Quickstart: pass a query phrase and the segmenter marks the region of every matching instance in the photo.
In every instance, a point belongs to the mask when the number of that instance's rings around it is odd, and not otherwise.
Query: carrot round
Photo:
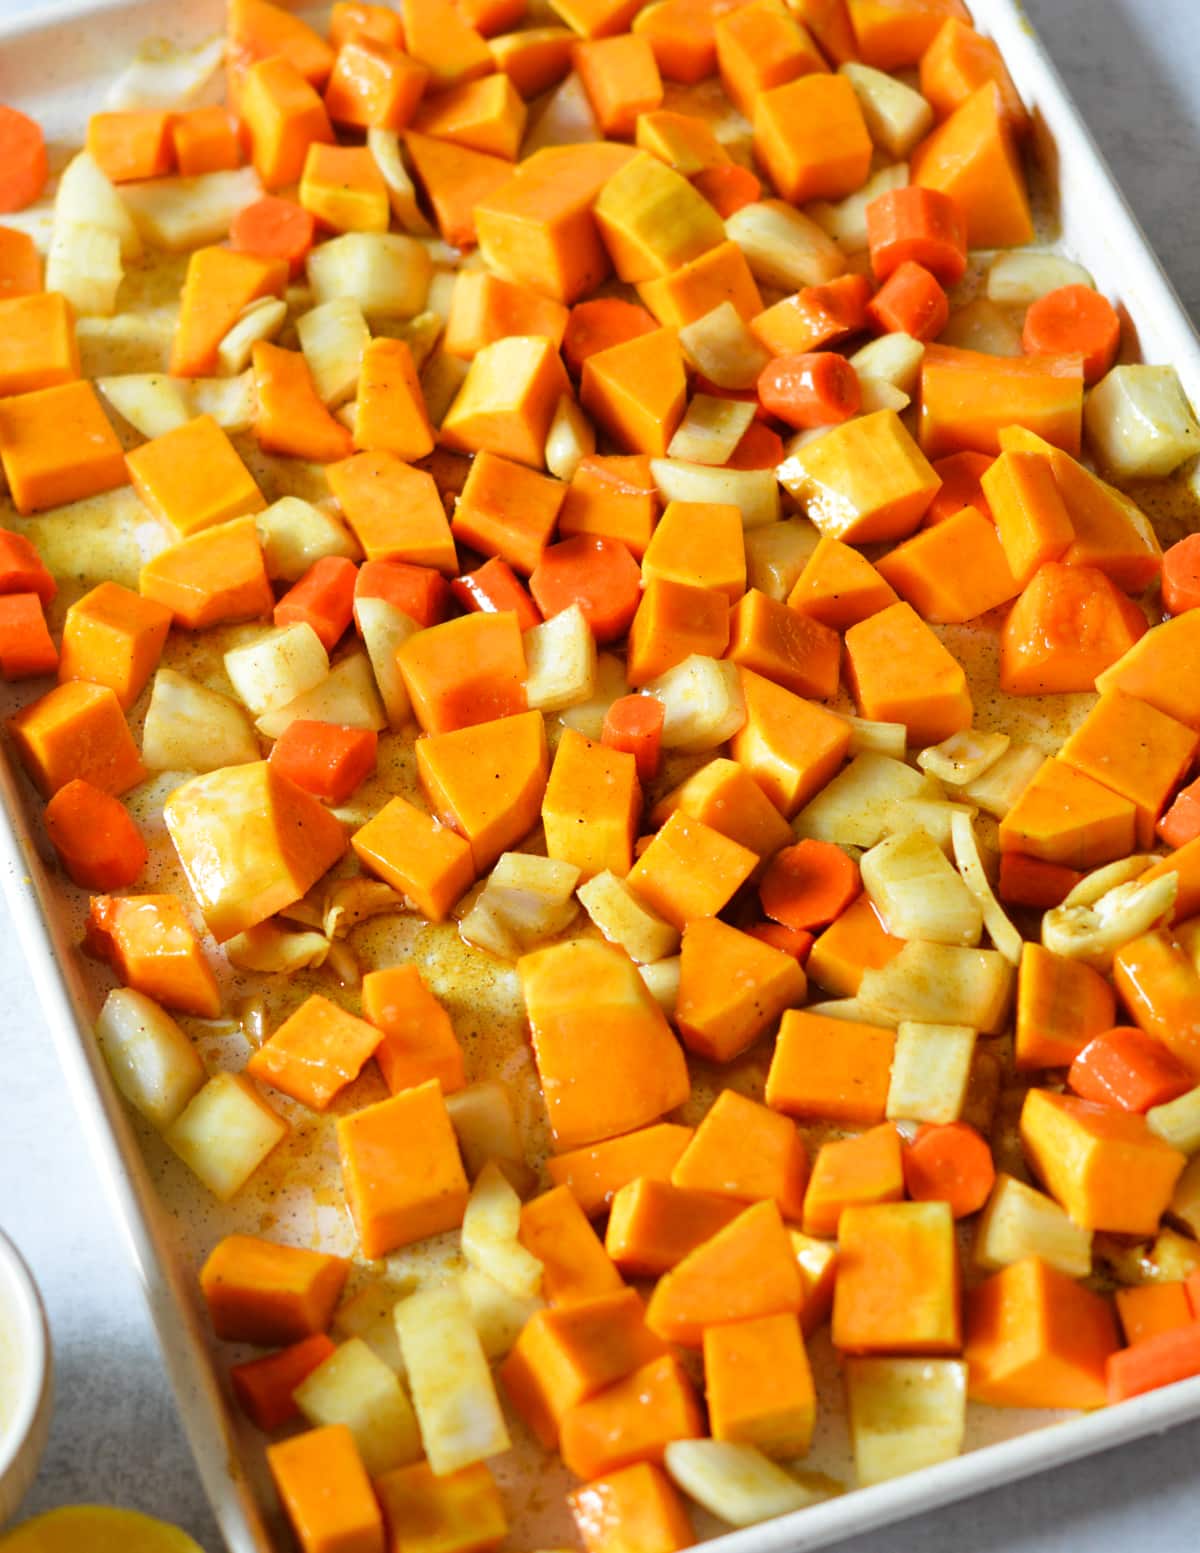
[[[516,614],[521,631],[526,632],[541,623],[541,614],[509,564],[498,556],[493,556],[474,572],[462,575],[450,581],[450,591],[462,607],[469,612],[499,613],[512,610]]]
[[[107,892],[131,886],[139,878],[147,859],[147,847],[133,819],[118,799],[78,777],[62,786],[46,806],[45,819],[48,835],[66,872],[74,883],[87,890]]]
[[[1171,615],[1178,615],[1200,606],[1200,534],[1191,534],[1167,549],[1163,556],[1161,580],[1163,605]]]
[[[776,853],[759,883],[759,894],[764,913],[776,922],[793,929],[807,930],[828,925],[844,911],[862,891],[858,866],[841,848],[831,843],[812,839],[805,839]]]
[[[1083,359],[1085,383],[1092,384],[1106,374],[1115,360],[1120,343],[1121,327],[1119,316],[1109,301],[1091,287],[1076,283],[1051,292],[1032,304],[1027,311],[1021,342],[1027,355],[1079,356]]]
[[[1141,1113],[1177,1098],[1194,1087],[1195,1081],[1187,1067],[1156,1037],[1134,1027],[1117,1027],[1092,1038],[1071,1064],[1068,1075],[1068,1086],[1083,1099],[1133,1112]]]
[[[1158,835],[1171,848],[1177,850],[1200,835],[1200,780],[1193,782],[1180,791],[1156,827]]]
[[[585,360],[598,352],[654,331],[658,326],[649,312],[641,306],[616,298],[599,298],[578,303],[571,310],[564,334],[562,348],[565,361],[570,371],[579,374]]]
[[[0,104],[0,214],[21,210],[34,202],[42,192],[48,177],[48,163],[43,134],[37,123],[16,109]]]
[[[878,328],[885,332],[905,333],[920,341],[930,341],[940,333],[949,319],[949,303],[945,292],[935,276],[925,267],[913,261],[906,261],[893,271],[867,307],[868,315]]]
[[[856,371],[845,358],[832,351],[779,356],[769,363],[757,380],[757,393],[763,408],[796,429],[838,424],[852,417],[861,406],[861,390]]]
[[[626,546],[612,539],[581,535],[548,547],[530,579],[530,591],[546,620],[578,603],[598,643],[611,642],[625,635],[639,604],[641,580],[640,569]]]
[[[604,717],[601,742],[608,747],[634,754],[639,780],[645,784],[657,775],[661,756],[661,739],[665,718],[665,710],[662,702],[651,696],[630,695],[619,698],[611,704]]]
[[[783,461],[784,453],[782,440],[776,432],[758,420],[754,420],[747,429],[725,466],[731,469],[748,471],[775,468]]]
[[[914,185],[890,191],[871,202],[866,211],[868,239],[873,271],[882,282],[904,264],[913,261],[931,272],[942,283],[950,286],[962,278],[967,266],[966,233],[958,207],[952,198],[941,191]]]
[[[793,928],[777,922],[764,921],[753,924],[745,930],[751,936],[789,955],[802,966],[806,963],[814,943],[814,935],[806,930]]]
[[[692,178],[693,185],[716,210],[723,220],[727,220],[743,207],[758,200],[762,190],[761,181],[749,170],[733,163],[704,169]]]
[[[312,214],[295,202],[272,195],[267,195],[241,209],[234,217],[230,231],[231,247],[236,251],[264,259],[287,260],[292,275],[298,274],[313,244],[315,224]]]
[[[999,897],[1007,904],[1048,910],[1060,905],[1083,877],[1080,872],[1064,865],[1049,862],[1017,852],[1003,852],[1001,856],[998,886]]]
[[[962,1121],[945,1125],[925,1125],[920,1128],[911,1144],[903,1152],[903,1170],[908,1194],[915,1201],[946,1201],[956,1219],[980,1210],[991,1191],[996,1176],[989,1146],[975,1129]]]

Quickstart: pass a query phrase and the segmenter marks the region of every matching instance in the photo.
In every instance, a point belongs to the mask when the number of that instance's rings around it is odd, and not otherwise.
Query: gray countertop
[[[143,1301],[81,1141],[19,952],[8,934],[0,943],[0,999],[8,1011],[0,1031],[0,1220],[29,1260],[45,1296],[53,1332],[58,1378],[57,1404],[49,1449],[27,1512],[83,1501],[120,1503],[181,1523],[211,1553],[222,1547],[174,1411]],[[1029,11],[1191,314],[1200,318],[1200,247],[1196,200],[1200,142],[1200,0],[1024,0]],[[1200,1428],[1200,1423],[1002,1489],[925,1517],[839,1544],[839,1553],[895,1553],[920,1547],[926,1553],[1078,1553],[1123,1553],[1130,1548],[1176,1553],[1197,1548],[1200,1505]],[[0,16],[39,7],[28,0],[0,0]]]

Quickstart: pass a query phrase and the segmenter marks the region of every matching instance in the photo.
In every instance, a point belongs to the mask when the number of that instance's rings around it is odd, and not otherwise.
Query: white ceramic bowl
[[[14,1246],[0,1230],[0,1527],[13,1516],[33,1481],[47,1440],[52,1408],[52,1359],[48,1330],[41,1299],[31,1274]]]

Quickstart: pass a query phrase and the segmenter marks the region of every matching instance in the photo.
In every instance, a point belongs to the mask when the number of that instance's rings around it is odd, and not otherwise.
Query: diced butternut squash
[[[542,714],[530,712],[446,733],[428,735],[416,742],[418,773],[434,814],[468,840],[476,874],[483,874],[502,853],[525,837],[536,823],[549,771]]]
[[[1096,678],[1096,688],[1102,692],[1118,689],[1137,697],[1191,727],[1200,728],[1200,697],[1195,676],[1200,664],[1200,611],[1189,610],[1151,629],[1127,651],[1125,655]]]
[[[994,82],[987,82],[963,102],[914,152],[910,163],[913,184],[945,193],[956,202],[967,229],[969,247],[1015,247],[1033,241],[1034,231],[1027,187],[1000,90]]]
[[[315,1110],[325,1110],[339,1091],[355,1079],[381,1042],[381,1031],[351,1014],[321,994],[311,995],[252,1055],[245,1070],[260,1081],[279,1090]]]
[[[273,55],[251,66],[241,80],[239,92],[239,115],[250,144],[250,156],[263,186],[271,191],[299,181],[311,145],[332,143],[334,137],[325,106],[316,90],[285,57]]]
[[[1049,862],[1087,870],[1128,854],[1134,849],[1137,813],[1133,804],[1057,758],[1045,761],[1004,817],[999,828],[1002,851],[1016,851]]]
[[[705,1331],[703,1343],[706,1395],[713,1438],[752,1445],[772,1456],[793,1458],[807,1454],[816,1420],[816,1395],[799,1322],[791,1315],[776,1315],[711,1327]]]
[[[146,773],[116,694],[106,685],[74,680],[60,685],[14,714],[6,724],[28,775],[45,798],[49,798],[69,782],[79,778],[116,797],[143,781]]]
[[[216,1019],[221,1009],[220,993],[210,965],[181,900],[172,895],[135,895],[92,897],[85,939],[87,951],[108,961],[126,985],[168,1008]]]
[[[690,920],[716,916],[755,870],[758,860],[754,853],[705,824],[678,811],[669,818],[628,874],[628,885],[661,916],[682,931]]]
[[[584,362],[580,393],[582,406],[619,446],[629,452],[663,457],[684,413],[686,390],[684,363],[677,339],[671,330],[658,330],[608,347],[589,356]]]
[[[805,511],[824,536],[857,544],[903,538],[915,531],[940,485],[940,479],[892,409],[884,409],[847,421],[828,430],[787,458],[778,470],[781,483],[804,503]]]
[[[855,1353],[957,1354],[962,1345],[959,1262],[953,1220],[948,1203],[933,1201],[846,1207],[838,1231],[839,1261],[833,1308],[833,1342],[840,1351]]]
[[[826,1142],[817,1153],[805,1197],[802,1233],[811,1236],[837,1236],[843,1212],[849,1208],[900,1202],[906,1195],[900,1135],[891,1123],[885,1123],[848,1138]]]
[[[586,880],[607,870],[624,878],[633,864],[633,842],[641,810],[641,793],[634,756],[594,742],[570,727],[562,735],[545,790],[542,812],[548,855],[577,865]]]
[[[1107,576],[1089,566],[1051,562],[1039,567],[1012,608],[1001,632],[1000,686],[1008,695],[1040,695],[1094,690],[1099,677],[1128,652],[1147,631],[1146,617],[1137,603],[1121,594]]]
[[[1099,973],[1087,965],[1056,955],[1038,944],[1026,943],[1023,947],[1018,977],[1015,1062],[1019,1069],[1057,1068],[1069,1066],[1093,1037],[1113,1027],[1116,1018],[1115,999],[1110,985]]]
[[[373,872],[415,901],[425,916],[434,921],[441,920],[472,883],[475,875],[470,843],[453,831],[447,829],[400,797],[394,797],[351,837],[351,843],[360,860]]]
[[[70,382],[80,377],[80,359],[75,334],[75,318],[70,302],[59,292],[38,292],[5,300],[5,293],[0,291],[0,396],[25,393]]]
[[[559,1448],[566,1466],[579,1477],[594,1479],[606,1473],[641,1461],[659,1463],[670,1441],[695,1438],[704,1428],[701,1410],[691,1382],[679,1358],[669,1354],[654,1359],[602,1391],[568,1410],[561,1420]]]
[[[126,483],[124,453],[91,383],[80,379],[0,399],[0,462],[15,508],[23,515],[101,494]]]
[[[568,1502],[587,1553],[670,1553],[693,1546],[694,1538],[685,1505],[668,1477],[655,1463],[639,1462],[579,1488],[568,1496]]]
[[[125,456],[128,470],[137,495],[153,513],[184,536],[262,510],[267,505],[255,481],[226,434],[211,416],[205,415],[142,445]]]
[[[618,1190],[633,1181],[641,1178],[668,1183],[673,1169],[693,1135],[693,1129],[670,1123],[659,1123],[595,1145],[560,1154],[547,1160],[547,1169],[552,1181],[569,1187],[589,1218],[605,1214]]]
[[[722,222],[713,208],[683,176],[648,154],[639,152],[613,172],[597,196],[594,208],[596,221],[620,279],[633,284],[669,274],[726,240]]]
[[[102,582],[69,607],[65,620],[58,674],[60,683],[78,679],[110,686],[124,709],[128,709],[136,700],[157,666],[172,621],[169,610],[113,582]]]
[[[642,567],[644,580],[658,578],[726,593],[733,604],[745,592],[746,570],[744,531],[740,510],[734,505],[669,501],[645,550]]]
[[[409,963],[368,972],[362,980],[362,1015],[383,1034],[373,1053],[391,1094],[436,1078],[446,1096],[462,1088],[465,1082],[464,1058],[448,1014],[425,984],[415,964]]]
[[[628,633],[626,676],[632,687],[644,686],[695,654],[709,659],[724,656],[729,639],[729,605],[727,596],[717,590],[652,576],[646,582]]]
[[[453,576],[459,569],[453,536],[434,479],[424,470],[411,468],[392,451],[363,452],[328,468],[329,485],[368,560],[393,560],[431,567]]]
[[[882,968],[901,951],[904,942],[887,933],[868,896],[863,894],[817,937],[806,963],[806,971],[811,980],[830,993],[840,997],[856,997],[864,970]]]
[[[692,920],[684,927],[681,956],[681,981],[674,1019],[686,1048],[713,1061],[727,1062],[749,1047],[786,1008],[802,1002],[806,985],[804,973],[793,957],[712,917]]]
[[[525,657],[515,613],[490,614],[476,613],[429,628],[409,638],[398,651],[398,662],[418,721],[425,733],[441,733],[525,711]]]
[[[1119,949],[1114,958],[1114,978],[1119,995],[1140,1028],[1163,1042],[1200,1082],[1200,973],[1187,949],[1167,929],[1160,929],[1137,938]]]
[[[637,289],[642,302],[663,327],[680,329],[702,318],[726,302],[731,303],[739,315],[748,322],[761,310],[761,299],[753,274],[741,249],[731,241],[726,240],[664,276],[640,282]]]
[[[405,145],[418,179],[427,195],[443,241],[465,248],[471,247],[478,240],[476,213],[479,206],[507,184],[512,176],[512,164],[507,159],[431,137],[410,129],[404,136]]]
[[[810,696],[820,700],[832,699],[838,686],[841,652],[835,631],[806,614],[773,599],[753,588],[738,601],[731,618],[728,654],[730,660],[801,696]]]
[[[856,1125],[871,1125],[884,1120],[895,1039],[892,1030],[793,1009],[784,1014],[766,1082],[766,1104],[789,1115]]]
[[[931,745],[971,725],[973,708],[964,670],[907,602],[900,602],[853,626],[845,635],[847,672],[861,715],[874,720],[899,722],[907,725],[910,744]]]
[[[605,1249],[620,1271],[632,1277],[659,1277],[739,1215],[744,1205],[739,1201],[641,1176],[620,1187],[614,1195],[605,1240]]]
[[[268,1346],[292,1343],[327,1329],[343,1290],[350,1266],[344,1259],[324,1253],[235,1233],[220,1240],[202,1266],[200,1283],[215,1333],[221,1340]]]
[[[838,538],[823,534],[805,563],[787,599],[790,608],[803,613],[837,631],[844,631],[897,602],[896,592],[866,557]]]
[[[534,336],[510,336],[486,346],[475,355],[463,384],[441,423],[441,441],[446,448],[467,454],[488,451],[536,469],[544,467],[547,433],[561,397],[570,391],[565,369],[551,340]]]
[[[756,154],[782,196],[797,205],[816,199],[839,200],[856,192],[868,180],[873,146],[854,89],[845,76],[811,73],[760,93],[754,107],[754,141]]]
[[[1004,357],[949,346],[928,345],[922,362],[919,442],[926,457],[936,460],[965,450],[995,455],[1001,451],[1001,432],[1014,425],[1024,428],[1075,457],[1080,449],[1084,381],[1079,357]]]
[[[370,341],[363,350],[358,387],[354,435],[354,447],[375,451],[386,450],[407,463],[426,457],[434,450],[434,437],[412,353],[407,342],[401,339],[379,338]]]
[[[622,1272],[628,1270],[624,1261],[614,1255],[613,1248],[605,1245],[590,1224],[572,1190],[566,1186],[557,1186],[522,1205],[519,1235],[521,1244],[543,1263],[542,1292],[551,1305],[560,1305],[616,1292],[623,1287]],[[652,1232],[647,1239],[653,1244]]]
[[[1137,844],[1145,849],[1153,845],[1157,821],[1168,799],[1190,767],[1199,741],[1195,731],[1145,702],[1116,689],[1103,694],[1086,719],[1062,747],[1061,761],[1089,776],[1134,804],[1137,816]]]
[[[216,624],[268,617],[274,608],[274,596],[267,575],[263,551],[253,516],[246,516],[202,530],[160,552],[143,566],[138,580],[142,596],[170,609],[175,623],[189,630],[200,630]]]
[[[718,757],[699,769],[680,786],[661,799],[651,812],[650,823],[660,827],[677,810],[704,823],[766,859],[792,841],[792,833],[779,811],[744,767],[733,760]]]
[[[959,623],[973,619],[1012,599],[1019,590],[996,526],[971,506],[948,519],[911,537],[880,560],[878,572],[927,621],[935,623]]]
[[[481,1461],[444,1475],[436,1474],[428,1462],[415,1462],[375,1477],[374,1486],[393,1545],[401,1539],[411,1541],[413,1527],[423,1528],[418,1534],[444,1539],[448,1547],[485,1549],[497,1546],[506,1535],[508,1524],[503,1497],[486,1464]]]
[[[267,1461],[278,1492],[303,1553],[324,1553],[334,1547],[352,1553],[383,1553],[385,1532],[381,1511],[351,1431],[346,1424],[331,1424],[267,1446]]]
[[[455,509],[452,529],[456,539],[485,555],[500,557],[515,569],[527,575],[534,571],[551,539],[567,488],[559,481],[484,450],[475,456]]]
[[[801,1135],[790,1120],[728,1088],[720,1093],[671,1173],[674,1186],[746,1203],[773,1199],[785,1219],[796,1221],[802,1214],[808,1170],[807,1152]]]
[[[746,723],[732,736],[731,753],[742,764],[785,816],[793,816],[837,771],[849,750],[850,730],[844,719],[743,667],[738,672],[746,707]]]

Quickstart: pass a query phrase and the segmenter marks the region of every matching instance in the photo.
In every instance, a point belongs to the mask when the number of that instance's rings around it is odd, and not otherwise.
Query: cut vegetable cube
[[[229,1201],[245,1184],[272,1151],[290,1131],[288,1124],[258,1093],[252,1084],[241,1075],[218,1073],[201,1088],[163,1134],[168,1144],[220,1201]]]

